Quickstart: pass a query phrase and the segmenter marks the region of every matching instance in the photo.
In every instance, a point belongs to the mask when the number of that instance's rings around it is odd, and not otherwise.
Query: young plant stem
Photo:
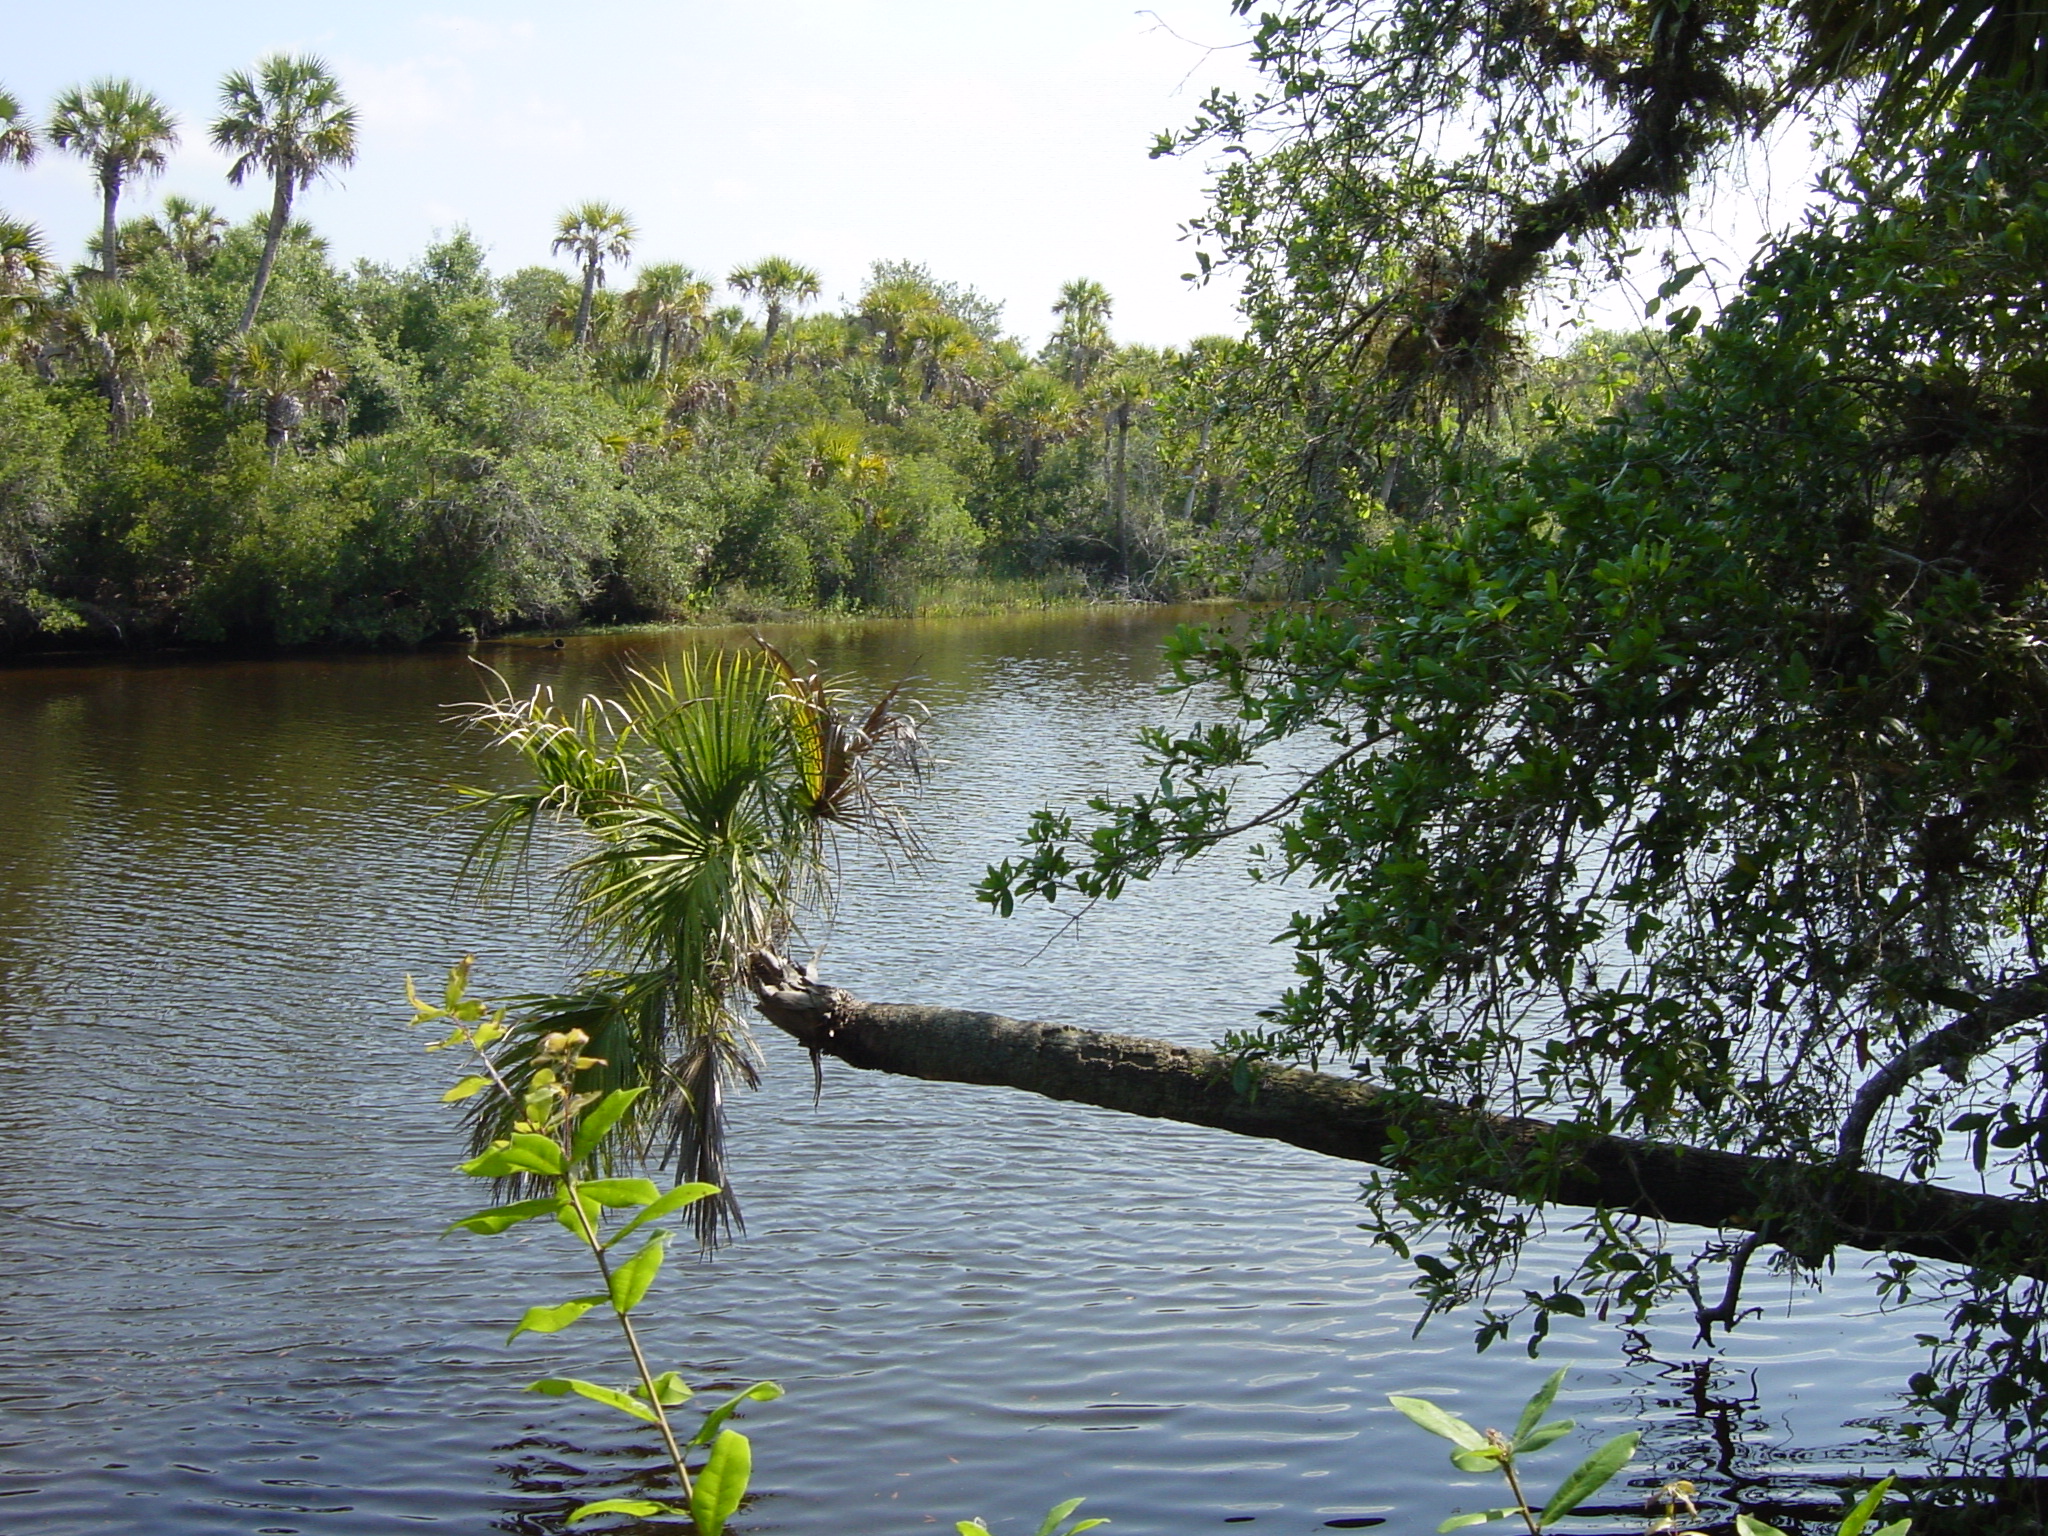
[[[1511,1455],[1501,1457],[1500,1466],[1518,1510],[1526,1524],[1531,1536],[1541,1536],[1541,1528],[1520,1486]]]
[[[582,1237],[589,1248],[604,1282],[608,1301],[615,1295],[607,1252],[578,1193],[578,1185],[569,1159],[575,1130],[575,1115],[567,1108],[574,1103],[575,1067],[568,1063],[564,1087],[565,1111],[559,1133],[567,1171],[561,1176]],[[640,1376],[645,1400],[659,1429],[686,1501],[692,1497],[692,1483],[683,1453],[667,1417],[650,1368],[629,1316],[612,1301],[614,1313]]]
[[[685,1501],[692,1497],[693,1486],[684,1454],[660,1400],[652,1372],[629,1316],[617,1309],[606,1250],[579,1195],[572,1160],[577,1116],[574,1111],[576,1068],[573,1059],[564,1062],[564,1078],[561,1093],[564,1112],[556,1133],[563,1153],[565,1171],[560,1179],[575,1215],[579,1234],[589,1249],[605,1285],[605,1291],[640,1376],[645,1400],[660,1432]],[[517,1098],[486,1051],[471,1041],[471,1048],[486,1073],[506,1099],[517,1102]]]

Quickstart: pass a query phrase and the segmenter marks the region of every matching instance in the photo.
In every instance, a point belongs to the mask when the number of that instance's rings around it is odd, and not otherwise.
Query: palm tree
[[[1121,363],[1100,382],[1096,401],[1104,414],[1105,432],[1114,435],[1111,483],[1111,511],[1116,533],[1122,579],[1128,585],[1132,571],[1132,536],[1129,509],[1127,461],[1127,439],[1136,418],[1148,408],[1154,388],[1150,357],[1131,348]]]
[[[741,294],[759,297],[764,306],[765,316],[762,356],[765,361],[787,312],[817,299],[822,291],[820,276],[816,271],[782,257],[771,256],[730,273],[728,284]]]
[[[0,358],[11,358],[34,351],[46,307],[44,286],[54,270],[41,234],[33,225],[0,215]]]
[[[1080,408],[1080,397],[1060,376],[1034,366],[1016,377],[1002,389],[996,404],[997,427],[1018,446],[1018,469],[1027,484],[1035,481],[1046,446],[1072,433]]]
[[[164,198],[159,221],[168,249],[189,273],[197,274],[207,266],[223,242],[229,224],[212,205],[195,203],[174,194]]]
[[[1791,83],[1794,92],[1851,80],[1872,80],[1876,88],[1866,109],[1874,125],[1902,133],[1973,86],[2035,92],[2048,84],[2048,13],[2032,0],[1802,0],[1796,9],[1805,39]]]
[[[223,371],[242,388],[255,390],[263,398],[266,443],[275,464],[309,414],[321,413],[338,404],[346,377],[346,364],[329,338],[315,328],[294,320],[272,320],[236,338],[227,345]]]
[[[117,206],[124,183],[134,177],[159,173],[167,166],[167,151],[178,143],[175,118],[158,98],[125,79],[104,78],[62,93],[54,104],[47,132],[52,145],[77,155],[92,165],[104,197],[101,240],[102,274],[110,282],[117,277]]]
[[[25,166],[33,161],[38,147],[35,124],[24,115],[19,99],[4,88],[0,86],[0,164],[11,162]]]
[[[1048,357],[1072,386],[1080,389],[1095,369],[1114,349],[1106,326],[1114,304],[1107,290],[1099,283],[1086,279],[1076,279],[1065,284],[1051,311],[1061,320],[1047,349]]]
[[[89,284],[68,310],[66,322],[92,367],[110,410],[110,435],[118,439],[138,420],[149,418],[154,409],[145,378],[148,364],[177,345],[181,339],[154,300],[114,280]]]
[[[680,263],[660,263],[644,267],[634,288],[626,296],[626,308],[633,331],[655,346],[657,354],[654,376],[658,381],[667,375],[672,352],[679,342],[687,352],[699,345],[708,322],[708,301],[714,287]]]
[[[213,145],[236,155],[227,175],[232,185],[240,185],[253,173],[270,178],[274,196],[263,248],[248,301],[234,334],[243,336],[254,324],[291,216],[294,196],[331,170],[353,165],[357,150],[357,116],[325,63],[315,56],[274,54],[260,61],[253,75],[239,70],[225,77],[221,86],[221,114],[210,128]]]
[[[550,1032],[580,1027],[602,1065],[582,1080],[587,1088],[645,1088],[626,1127],[642,1154],[664,1151],[692,1178],[726,1187],[723,1166],[724,1101],[729,1089],[758,1080],[753,1042],[732,1003],[751,954],[788,936],[802,911],[827,902],[836,835],[849,832],[914,849],[907,826],[886,799],[891,772],[915,768],[919,744],[912,716],[893,688],[865,714],[848,713],[842,692],[817,673],[802,674],[765,644],[759,655],[686,656],[674,669],[638,675],[622,700],[588,698],[564,710],[545,687],[524,698],[505,693],[472,709],[473,719],[523,758],[531,783],[517,789],[466,792],[487,820],[472,855],[482,873],[516,877],[529,866],[530,840],[543,822],[572,828],[585,851],[563,873],[566,896],[592,966],[575,994],[518,999],[518,1018],[497,1051],[498,1068],[519,1091],[546,1062],[541,1043]],[[479,1098],[471,1129],[482,1144],[506,1133],[519,1108]],[[699,1236],[708,1245],[738,1220],[730,1193],[700,1204]]]
[[[595,290],[602,284],[604,264],[609,260],[623,265],[630,261],[632,243],[638,233],[624,211],[608,203],[593,201],[565,211],[558,220],[557,233],[550,248],[554,254],[572,254],[582,267],[582,289],[574,327],[574,343],[579,349],[586,345]]]

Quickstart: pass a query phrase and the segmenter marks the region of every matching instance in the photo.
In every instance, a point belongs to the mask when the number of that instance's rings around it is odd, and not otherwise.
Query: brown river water
[[[607,1410],[520,1392],[539,1375],[624,1376],[604,1328],[503,1342],[523,1308],[585,1289],[551,1223],[494,1240],[438,1234],[471,1205],[454,1113],[435,1102],[450,1069],[403,1026],[402,980],[474,952],[483,991],[559,989],[574,966],[545,904],[486,905],[457,880],[464,833],[449,788],[506,771],[445,709],[482,691],[461,654],[38,665],[0,672],[0,1304],[0,1531],[39,1535],[557,1531],[566,1508],[626,1488],[648,1449]],[[789,1396],[749,1411],[757,1492],[734,1529],[822,1536],[907,1536],[984,1515],[998,1536],[1025,1536],[1054,1501],[1082,1494],[1115,1536],[1430,1530],[1451,1511],[1499,1502],[1384,1401],[1416,1391],[1483,1422],[1504,1422],[1555,1364],[1580,1434],[1536,1465],[1547,1489],[1571,1451],[1629,1427],[1647,1432],[1638,1461],[1571,1530],[1642,1531],[1642,1494],[1668,1476],[1747,1498],[1813,1497],[1826,1478],[1907,1466],[1871,1433],[1933,1319],[1881,1315],[1853,1275],[1818,1300],[1756,1284],[1767,1313],[1712,1356],[1675,1329],[1643,1344],[1593,1322],[1553,1334],[1540,1364],[1508,1345],[1477,1356],[1459,1318],[1415,1336],[1405,1267],[1355,1229],[1358,1170],[1305,1152],[1023,1096],[828,1068],[818,1106],[801,1051],[763,1028],[767,1084],[735,1108],[735,1168],[749,1229],[712,1263],[673,1263],[644,1311],[656,1357],[699,1384],[778,1379]],[[822,939],[826,977],[872,999],[944,1003],[1207,1043],[1275,998],[1290,970],[1275,936],[1312,891],[1247,881],[1238,859],[1219,855],[1065,926],[1057,912],[992,918],[971,891],[1036,810],[1141,782],[1133,730],[1190,706],[1159,696],[1158,644],[1178,614],[1129,612],[797,629],[774,638],[869,687],[917,673],[938,765],[915,809],[933,858],[915,872],[849,859],[841,909]],[[486,647],[482,655],[519,687],[599,688],[701,635]]]

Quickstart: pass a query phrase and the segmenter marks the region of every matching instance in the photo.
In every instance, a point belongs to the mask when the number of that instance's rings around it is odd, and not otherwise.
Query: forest
[[[1004,330],[1003,305],[907,260],[877,260],[861,293],[828,308],[817,272],[781,255],[713,275],[639,247],[630,211],[588,202],[534,233],[533,264],[500,276],[461,228],[400,270],[338,259],[294,210],[295,195],[356,158],[357,113],[322,62],[278,56],[224,79],[211,142],[237,155],[230,176],[273,188],[271,211],[233,227],[212,208],[177,196],[136,208],[181,130],[164,104],[134,81],[103,79],[65,93],[40,121],[0,88],[0,166],[50,154],[81,160],[80,197],[98,188],[104,219],[81,264],[68,267],[35,228],[0,214],[0,628],[7,644],[398,644],[526,626],[813,610],[904,612],[957,603],[1196,595],[1271,577],[1274,559],[1249,553],[1250,503],[1222,389],[1243,345],[1223,336],[1166,351],[1115,342],[1113,296],[1086,278],[1066,283],[1051,306],[1052,338],[1036,351]]]

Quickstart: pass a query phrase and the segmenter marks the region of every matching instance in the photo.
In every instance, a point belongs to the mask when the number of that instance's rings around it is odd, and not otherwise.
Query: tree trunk
[[[1133,408],[1128,402],[1115,407],[1113,418],[1116,431],[1112,495],[1122,577],[1127,588],[1132,578],[1131,541],[1128,510],[1127,442]]]
[[[585,263],[583,285],[574,327],[574,345],[579,350],[583,349],[587,341],[594,300],[594,293],[599,271],[599,263],[594,259]]]
[[[234,333],[238,337],[247,334],[256,320],[290,216],[293,192],[290,175],[281,172],[276,178],[271,214],[267,226],[264,246],[253,282],[250,297]]]
[[[117,207],[122,181],[117,171],[102,176],[103,198],[102,271],[105,281],[112,282],[118,279],[117,244]]]
[[[1399,1170],[1419,1160],[1405,1149],[1477,1130],[1507,1151],[1509,1174],[1473,1181],[1512,1198],[1615,1211],[1708,1228],[1749,1230],[1814,1261],[1836,1244],[2048,1279],[2048,1217],[2036,1203],[1906,1181],[1861,1171],[1588,1132],[1574,1139],[1574,1164],[1559,1177],[1544,1167],[1551,1122],[1499,1116],[1441,1101],[1394,1095],[1373,1083],[1265,1064],[1246,1091],[1236,1086],[1236,1062],[1221,1055],[1155,1040],[945,1008],[864,1003],[775,956],[756,953],[749,977],[761,1014],[813,1052],[832,1055],[854,1067],[940,1081],[1019,1088],[1057,1099],[1277,1140],[1339,1158]],[[1536,1191],[1545,1177],[1556,1179],[1546,1195]]]

